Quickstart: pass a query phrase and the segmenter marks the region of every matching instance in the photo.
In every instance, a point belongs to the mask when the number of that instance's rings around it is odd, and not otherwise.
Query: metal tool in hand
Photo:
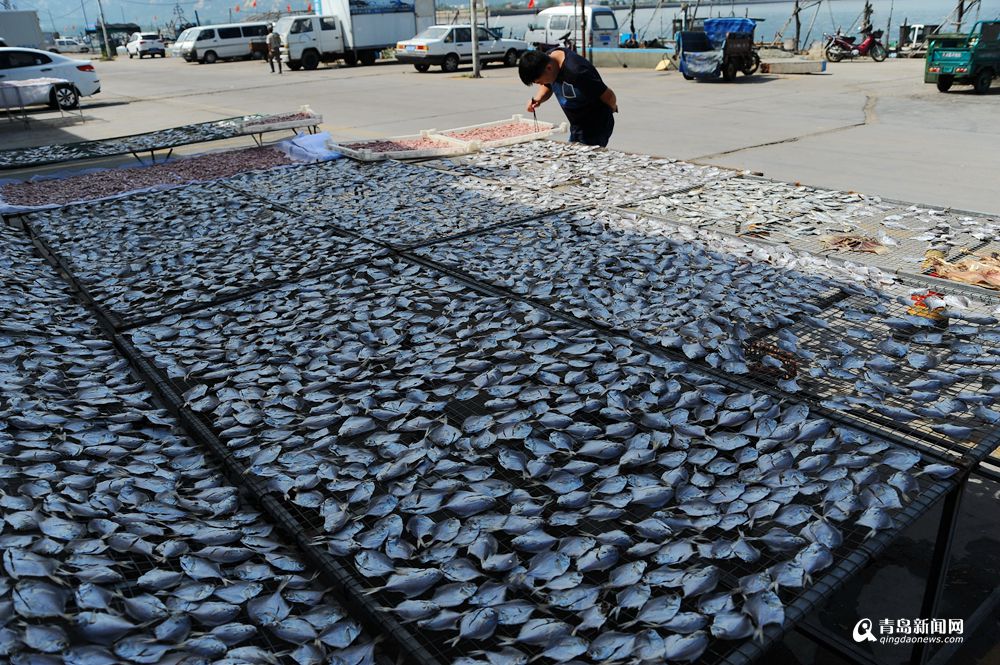
[[[534,108],[532,110],[534,121],[535,128],[535,132],[538,133],[538,125],[537,114]]]

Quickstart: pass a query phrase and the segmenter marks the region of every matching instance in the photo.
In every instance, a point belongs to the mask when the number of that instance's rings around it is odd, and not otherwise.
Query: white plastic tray
[[[346,147],[342,143],[331,142],[330,147],[348,157],[361,161],[379,161],[389,159],[409,159],[433,157],[447,157],[460,155],[478,151],[479,147],[478,143],[461,141],[453,138],[434,133],[434,130],[424,130],[418,134],[357,141],[344,141],[348,144],[365,144],[386,141],[392,141],[427,138],[449,144],[449,147],[431,148],[416,150],[377,151]]]
[[[564,122],[557,125],[552,123],[537,121],[538,131],[491,141],[477,141],[482,149],[513,145],[538,139],[547,138],[556,133],[563,133],[568,131],[568,124]],[[537,125],[534,119],[530,119],[518,114],[507,120],[502,120],[445,130],[436,135],[455,140],[463,141],[450,134],[482,128],[488,128],[512,124],[523,124],[533,128]]]

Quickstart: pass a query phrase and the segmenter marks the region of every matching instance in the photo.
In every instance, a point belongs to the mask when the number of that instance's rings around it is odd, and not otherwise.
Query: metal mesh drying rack
[[[303,128],[310,133],[317,133],[319,118],[310,118],[285,122],[272,128],[265,126],[255,130],[251,128],[244,129],[242,116],[181,126],[169,129],[98,140],[85,141],[57,146],[45,146],[30,148],[17,148],[0,151],[0,171],[35,167],[49,164],[98,159],[130,154],[143,164],[142,154],[149,153],[150,163],[156,163],[157,153],[168,152],[160,161],[169,160],[174,148],[183,146],[251,135],[257,145],[262,146],[262,134],[289,129]],[[61,151],[56,154],[47,156],[44,151]]]
[[[871,431],[878,436],[960,466],[961,474],[949,480],[937,482],[897,516],[893,528],[873,537],[828,571],[797,599],[786,607],[786,623],[780,628],[768,628],[764,642],[745,642],[713,662],[748,663],[759,658],[785,633],[845,583],[848,577],[881,553],[900,532],[939,502],[944,503],[920,617],[934,617],[943,590],[952,541],[965,482],[971,472],[998,444],[996,431],[989,433],[972,448],[960,452],[899,436],[851,416],[837,413],[822,413],[826,417],[863,431]],[[351,574],[310,542],[297,518],[241,470],[242,464],[238,463],[199,418],[182,407],[176,391],[116,329],[116,323],[95,307],[102,327],[148,384],[152,386],[179,415],[184,428],[219,457],[229,477],[257,499],[266,512],[288,531],[310,561],[344,592],[351,608],[359,611],[364,624],[387,635],[398,648],[398,654],[410,662],[428,664],[438,661],[401,626],[370,603]],[[390,249],[399,259],[450,275],[478,293],[526,302],[574,325],[601,331],[600,327],[550,308],[405,251]],[[47,249],[43,239],[34,238],[36,244],[60,269],[88,305],[94,308],[94,301],[57,256]],[[806,632],[810,638],[849,657],[856,662],[866,662],[865,654],[846,650],[835,637],[822,635],[811,629]],[[714,378],[731,385],[761,390],[783,399],[797,398],[782,394],[766,383],[747,382],[744,377],[721,375]],[[911,663],[923,663],[927,660],[928,650],[919,646],[914,648]],[[717,375],[710,367],[697,364],[698,371]],[[670,357],[663,348],[654,348],[650,352]],[[620,336],[620,331],[603,330],[604,334]],[[253,291],[262,291],[274,285],[265,285]],[[485,228],[468,234],[482,233]]]

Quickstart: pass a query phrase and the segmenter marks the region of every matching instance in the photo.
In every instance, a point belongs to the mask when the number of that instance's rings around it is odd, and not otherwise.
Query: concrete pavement
[[[945,95],[922,83],[922,60],[832,63],[825,75],[739,77],[735,83],[686,81],[676,72],[605,68],[601,73],[619,97],[621,111],[610,147],[755,171],[780,180],[864,192],[902,200],[1000,214],[1000,200],[995,191],[1000,182],[1000,123],[995,122],[1000,87],[981,97],[962,86]],[[482,80],[471,80],[469,68],[451,76],[436,70],[421,75],[408,66],[384,63],[371,67],[338,67],[271,75],[266,64],[254,61],[197,65],[169,58],[97,63],[104,92],[84,102],[85,123],[43,109],[32,113],[31,131],[12,123],[0,126],[0,142],[10,147],[116,136],[254,112],[285,112],[306,103],[325,116],[324,128],[338,138],[368,138],[479,123],[522,112],[531,91],[520,83],[513,69],[488,67]],[[564,119],[554,101],[540,108],[539,119],[556,121]]]

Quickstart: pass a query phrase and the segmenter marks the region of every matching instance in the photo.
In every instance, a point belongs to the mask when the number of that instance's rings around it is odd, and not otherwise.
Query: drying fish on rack
[[[873,221],[894,207],[877,198],[854,193],[817,189],[747,177],[738,177],[711,183],[695,189],[644,201],[636,208],[643,212],[680,220],[695,226],[711,225],[718,229],[739,234],[800,238],[807,238],[830,233],[851,233],[868,220]]]
[[[880,254],[885,253],[888,249],[885,244],[874,238],[862,235],[853,235],[843,234],[841,235],[826,235],[821,237],[820,240],[828,248],[832,251],[843,252],[854,252]]]
[[[365,165],[339,160],[284,174],[250,175],[233,179],[234,186],[294,209],[311,218],[336,225],[397,246],[406,246],[441,237],[542,215],[577,204],[573,199],[557,192],[541,192],[504,186],[492,181],[453,175],[415,165],[393,162]]]
[[[952,263],[937,257],[928,257],[927,264],[933,275],[945,279],[975,285],[990,289],[1000,289],[1000,254],[992,253],[988,255],[974,255],[963,257]]]
[[[28,214],[24,219],[60,256],[103,308],[125,321],[161,315],[192,304],[207,302],[271,282],[298,277],[304,273],[329,267],[333,262],[352,263],[385,252],[378,246],[347,238],[322,221],[304,218],[248,198],[241,203],[231,189],[217,183],[191,186],[184,189],[152,193]],[[65,221],[70,214],[75,218],[71,225]]]
[[[884,530],[898,505],[890,479],[901,480],[909,499],[949,471],[904,459],[905,450],[822,419],[805,406],[720,384],[686,363],[646,354],[624,338],[605,338],[524,304],[476,293],[437,271],[386,259],[181,316],[169,325],[135,329],[129,336],[164,374],[192,386],[186,396],[253,476],[318,526],[317,541],[358,575],[370,596],[432,645],[448,645],[450,658],[480,651],[558,663],[570,657],[598,663],[660,653],[695,660],[715,641],[738,640],[784,620],[784,602],[769,590],[773,583],[791,598],[842,557],[843,531],[864,535]],[[748,568],[775,577],[748,602],[719,584],[724,573]],[[865,513],[865,491],[881,500],[880,512]],[[284,358],[281,370],[265,359]]]
[[[927,420],[913,426],[930,429],[957,421],[964,427],[983,427],[992,417],[990,412],[943,413],[926,407],[923,402],[955,398],[973,376],[989,377],[1000,340],[993,326],[998,322],[983,304],[968,303],[947,313],[967,317],[968,323],[929,338],[926,328],[940,325],[937,320],[913,315],[914,300],[887,275],[868,266],[836,263],[817,256],[756,243],[622,211],[599,210],[570,213],[418,249],[421,255],[570,315],[613,328],[641,342],[656,345],[724,371],[764,379],[789,394],[823,394],[828,405],[839,410]],[[925,386],[913,383],[912,368],[923,365],[941,378]],[[921,358],[926,344],[951,346],[932,361]],[[978,395],[988,409],[996,401],[993,395]],[[963,441],[962,430],[952,430],[947,439]],[[897,338],[909,340],[899,354]],[[914,416],[901,415],[912,408]]]
[[[512,146],[493,148],[472,155],[426,163],[425,165],[455,173],[496,180],[516,186],[541,190],[554,189],[565,193],[578,203],[604,203],[616,205],[630,204],[648,197],[705,183],[711,181],[736,176],[735,172],[667,159],[601,149],[576,143],[560,143],[549,141],[533,141]]]
[[[0,200],[7,205],[17,207],[43,207],[117,196],[144,189],[174,187],[188,183],[223,178],[250,171],[264,170],[293,163],[284,153],[273,148],[251,148],[242,150],[209,154],[166,163],[127,169],[108,169],[56,179],[33,180],[7,183],[0,187]]]
[[[5,609],[4,627],[0,632],[0,657],[10,663],[104,663],[205,662],[226,658],[256,662],[329,662],[373,663],[377,653],[374,641],[332,596],[275,527],[252,508],[148,393],[55,271],[9,229],[0,227],[0,256],[15,263],[4,275],[7,287],[20,280],[22,294],[46,293],[17,303],[0,298],[0,321],[8,322],[15,308],[30,308],[38,319],[81,322],[70,330],[43,326],[13,334],[0,327],[0,416],[4,471],[0,479],[0,506],[6,527],[0,537],[2,576],[0,603]]]
[[[249,133],[262,131],[261,127],[267,124],[272,117],[284,118],[288,114],[276,114],[275,116],[263,115],[250,116],[186,125],[130,136],[66,144],[13,149],[0,151],[0,169],[9,169],[29,167],[44,164],[167,149],[189,144],[234,138]],[[244,129],[244,123],[255,123],[257,128]],[[299,120],[304,123],[309,121]]]

